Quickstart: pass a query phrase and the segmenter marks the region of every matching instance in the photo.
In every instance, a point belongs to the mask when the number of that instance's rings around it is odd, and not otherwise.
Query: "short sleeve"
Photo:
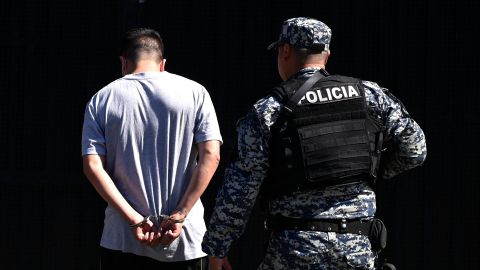
[[[105,135],[104,130],[99,120],[100,120],[98,115],[96,106],[95,105],[94,98],[87,104],[85,111],[82,133],[82,156],[87,155],[93,154],[102,155],[106,155]]]
[[[203,87],[203,91],[200,99],[198,103],[198,107],[196,115],[195,125],[194,132],[194,139],[195,143],[198,143],[211,140],[217,140],[223,143],[218,122],[213,103],[212,102],[209,94]]]

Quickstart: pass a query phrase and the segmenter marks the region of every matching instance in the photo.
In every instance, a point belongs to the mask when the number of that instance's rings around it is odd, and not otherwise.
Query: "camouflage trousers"
[[[287,230],[273,233],[270,238],[264,259],[257,270],[264,270],[268,269],[279,270],[283,269],[287,270],[302,270],[359,269],[374,269],[375,257],[375,252],[371,252],[370,242],[367,236],[352,234],[340,234],[331,232],[295,231]]]

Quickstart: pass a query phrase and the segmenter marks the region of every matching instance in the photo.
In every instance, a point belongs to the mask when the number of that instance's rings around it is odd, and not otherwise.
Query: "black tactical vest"
[[[294,105],[292,110],[284,109],[275,123],[271,128],[272,136],[270,140],[270,166],[267,178],[262,187],[262,196],[269,198],[299,190],[323,188],[327,186],[337,185],[360,181],[370,181],[375,179],[378,169],[381,145],[383,140],[383,128],[372,120],[367,113],[364,87],[359,79],[336,75],[330,75],[320,79],[308,90],[298,104]],[[304,83],[306,79],[300,80],[291,80],[274,89],[272,94],[277,96],[285,105],[296,91]]]

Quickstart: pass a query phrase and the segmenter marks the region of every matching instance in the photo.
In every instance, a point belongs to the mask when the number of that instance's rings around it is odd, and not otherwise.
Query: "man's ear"
[[[323,53],[325,53],[324,63],[325,67],[327,63],[330,55],[331,54],[330,50],[327,50]]]
[[[123,76],[127,75],[128,63],[128,61],[122,56],[118,57],[120,58],[121,64],[121,70],[122,76]]]
[[[162,59],[160,65],[160,72],[166,71],[165,70],[166,59]]]
[[[293,50],[293,46],[290,44],[287,43],[282,45],[280,49],[281,49],[280,54],[283,59],[288,59],[291,55]]]

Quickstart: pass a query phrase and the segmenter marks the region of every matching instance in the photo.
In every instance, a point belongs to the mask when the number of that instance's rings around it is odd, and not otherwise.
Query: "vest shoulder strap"
[[[300,87],[305,80],[303,79],[291,79],[281,83],[281,84],[271,89],[268,93],[270,95],[277,97],[279,101],[284,105],[293,94],[294,91]]]
[[[300,100],[305,93],[307,91],[314,86],[317,82],[323,78],[327,78],[324,75],[319,72],[318,72],[314,74],[309,78],[301,85],[299,89],[296,90],[294,94],[290,97],[285,105],[285,109],[290,112],[294,111],[293,110],[297,105]]]

